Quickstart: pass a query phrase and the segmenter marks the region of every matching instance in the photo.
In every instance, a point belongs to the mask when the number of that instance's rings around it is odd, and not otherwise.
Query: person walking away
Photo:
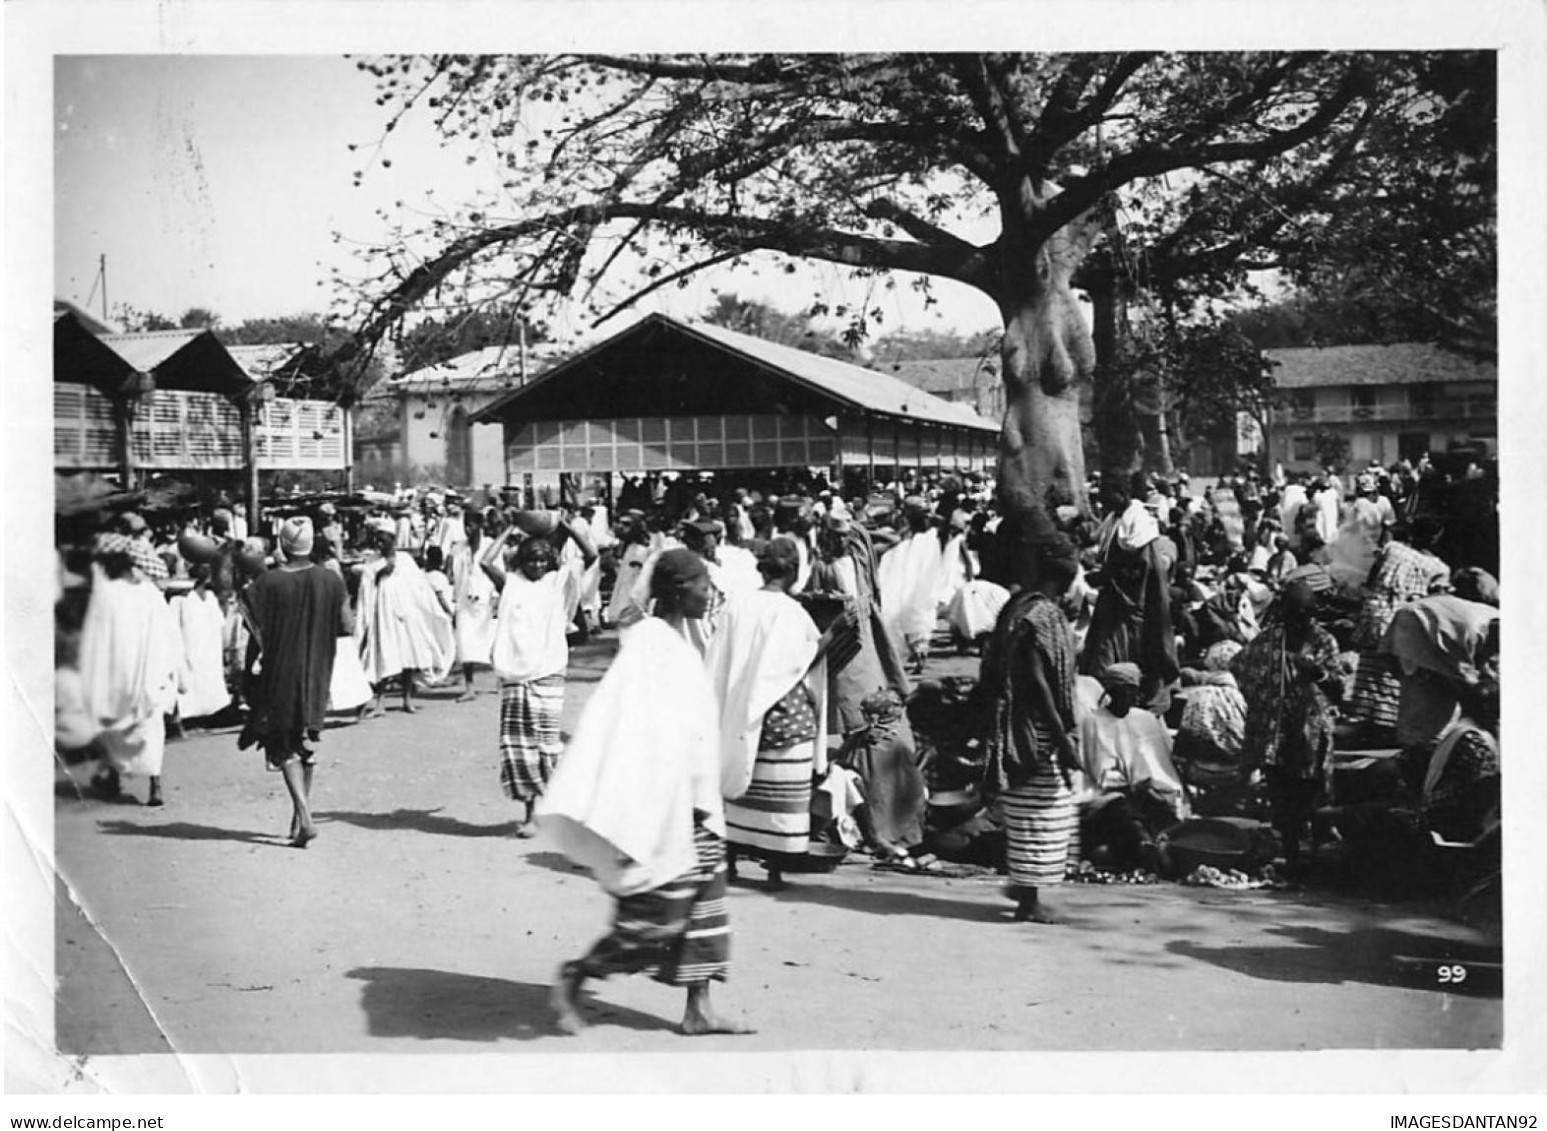
[[[1347,709],[1348,718],[1360,724],[1366,741],[1383,744],[1394,743],[1400,688],[1399,672],[1391,657],[1381,651],[1381,642],[1398,610],[1447,587],[1452,576],[1449,566],[1431,551],[1444,529],[1431,515],[1420,515],[1409,527],[1401,525],[1377,554],[1362,591],[1361,606],[1352,641],[1360,656]]]
[[[788,541],[768,543],[756,563],[765,584],[758,590],[734,595],[727,601],[720,628],[710,640],[706,661],[721,709],[720,748],[730,870],[739,854],[760,860],[766,868],[770,888],[780,888],[785,865],[808,854],[812,779],[826,772],[826,673],[819,648],[824,638],[805,609],[788,594],[799,568],[798,552]]]
[[[687,637],[686,623],[707,613],[710,591],[707,563],[696,554],[677,548],[662,554],[651,577],[654,615],[624,632],[616,659],[582,712],[568,750],[535,811],[540,828],[569,859],[585,867],[614,900],[612,928],[581,957],[561,966],[550,997],[560,1029],[570,1034],[585,1027],[580,998],[585,982],[618,974],[650,972],[657,981],[686,989],[681,1032],[687,1035],[751,1032],[716,1013],[710,995],[711,983],[728,978],[730,941],[717,703],[706,667]]]
[[[184,670],[177,702],[178,717],[184,721],[216,714],[230,703],[230,695],[226,685],[224,649],[225,615],[210,587],[210,566],[200,562],[189,567],[189,575],[195,584],[192,590],[169,603],[183,646]]]
[[[356,712],[356,721],[362,721],[375,693],[365,675],[353,635],[354,618],[348,599],[348,586],[342,564],[336,554],[336,544],[324,536],[328,527],[315,528],[312,559],[316,564],[334,574],[346,587],[346,620],[348,627],[337,643],[328,695],[328,710],[332,712]]]
[[[943,548],[922,498],[909,498],[904,502],[904,516],[909,532],[899,543],[880,556],[876,572],[879,603],[883,617],[892,635],[903,642],[908,652],[909,675],[921,674],[925,665],[937,617],[938,601],[945,574]]]
[[[505,571],[504,549],[515,527],[510,527],[480,555],[479,564],[500,596],[491,659],[501,686],[500,738],[501,786],[508,797],[525,805],[525,815],[515,835],[525,838],[534,835],[532,807],[547,787],[561,752],[560,726],[569,653],[566,631],[579,601],[585,571],[598,557],[586,534],[562,519],[556,529],[579,546],[581,557],[560,570],[557,548],[545,537],[528,537],[517,546],[514,573]]]
[[[290,845],[303,849],[318,835],[310,808],[316,748],[324,723],[338,638],[350,633],[347,592],[340,576],[310,560],[315,537],[311,521],[301,516],[287,520],[279,531],[279,545],[284,562],[255,579],[241,594],[243,613],[250,629],[248,693],[252,710],[242,741],[253,740],[262,748],[267,768],[280,772],[293,805]]]
[[[1300,580],[1286,586],[1261,633],[1244,647],[1231,666],[1248,707],[1239,774],[1243,781],[1261,767],[1266,784],[1273,824],[1282,839],[1287,865],[1297,869],[1302,863],[1302,848],[1311,840],[1311,817],[1326,797],[1331,781],[1333,745],[1333,713],[1329,694],[1341,680],[1339,649],[1332,635],[1313,619],[1316,601],[1314,590]]]
[[[1094,579],[1098,594],[1078,666],[1081,673],[1097,677],[1113,663],[1136,662],[1143,675],[1141,704],[1163,710],[1168,686],[1180,676],[1170,605],[1170,588],[1161,554],[1159,524],[1139,500],[1133,499],[1121,475],[1113,472],[1103,478],[1103,493],[1108,513],[1097,533],[1099,578]]]
[[[106,792],[116,797],[121,775],[144,775],[150,779],[146,805],[161,806],[164,802],[161,777],[165,746],[165,716],[176,704],[184,664],[182,644],[175,619],[154,579],[167,576],[165,566],[146,541],[115,533],[99,535],[94,550],[92,590],[80,635],[79,667],[85,714],[108,763],[104,775]]]
[[[483,517],[477,510],[469,510],[464,519],[466,538],[454,548],[448,562],[453,590],[455,652],[463,677],[464,689],[457,701],[465,702],[476,698],[474,670],[491,667],[499,592],[478,562],[485,547],[485,526]]]
[[[1006,832],[1009,892],[1017,905],[1014,920],[1052,924],[1060,921],[1045,901],[1045,890],[1063,882],[1078,822],[1072,777],[1082,769],[1075,745],[1073,694],[1076,676],[1074,637],[1058,603],[1077,575],[1078,555],[1073,543],[1041,511],[1022,502],[1003,519],[999,532],[1014,587],[985,650],[979,687],[987,713],[985,793],[996,798]]]

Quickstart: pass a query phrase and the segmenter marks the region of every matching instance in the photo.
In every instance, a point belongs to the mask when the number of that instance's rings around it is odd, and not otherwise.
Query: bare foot
[[[417,713],[418,709],[414,704],[405,702],[402,709],[406,713]]]
[[[514,833],[515,836],[520,839],[533,839],[537,834],[537,829],[530,818],[517,826]]]
[[[756,1029],[722,1018],[717,1013],[691,1010],[684,1016],[678,1031],[685,1036],[694,1036],[719,1034],[730,1035],[748,1035],[756,1033]]]
[[[460,694],[455,701],[459,703],[472,701],[477,698],[477,693],[472,690],[468,690]]]
[[[1013,915],[1013,922],[1030,922],[1047,925],[1062,925],[1065,921],[1039,902],[1019,903]]]
[[[568,1035],[579,1034],[586,1026],[586,1022],[579,1012],[579,994],[584,981],[584,976],[577,962],[566,962],[560,967],[555,981],[550,991],[549,1002],[555,1016],[556,1025],[561,1032]]]
[[[296,848],[305,849],[310,841],[315,840],[318,834],[315,826],[303,826],[292,838],[290,842],[291,846]]]
[[[377,704],[364,711],[361,716],[362,719],[371,719],[385,717],[385,709],[382,705]]]

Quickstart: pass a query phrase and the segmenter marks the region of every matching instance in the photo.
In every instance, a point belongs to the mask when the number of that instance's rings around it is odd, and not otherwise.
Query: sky
[[[327,309],[330,269],[352,270],[347,241],[374,241],[386,227],[375,211],[423,200],[430,185],[442,201],[474,187],[462,156],[443,149],[422,118],[409,118],[390,138],[391,167],[371,166],[361,188],[351,177],[380,139],[386,112],[376,105],[372,78],[342,56],[187,55],[57,56],[54,66],[55,294],[101,312],[99,265],[105,255],[109,313],[121,304],[175,318],[192,306],[213,310],[227,326],[251,319]],[[809,303],[817,287],[840,303],[865,297],[832,266],[812,264],[788,276],[768,256],[763,269],[708,272],[686,289],[653,295],[640,307],[692,318],[712,302],[714,287],[795,310]],[[984,295],[946,279],[935,282],[939,306],[928,311],[904,284],[882,296],[885,326],[975,331],[997,325],[995,308]],[[595,334],[578,316],[560,325],[560,335],[582,340]]]

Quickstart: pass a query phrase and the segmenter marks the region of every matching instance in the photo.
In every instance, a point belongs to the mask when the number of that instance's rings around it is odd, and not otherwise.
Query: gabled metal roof
[[[493,345],[459,355],[446,361],[377,382],[367,395],[367,399],[380,400],[416,393],[504,391],[520,384],[523,379],[520,348],[515,345]],[[548,369],[561,355],[550,346],[528,346],[525,377],[529,380],[533,374]]]
[[[206,331],[198,330],[166,330],[105,334],[99,335],[100,339],[137,370],[148,372],[163,363]]]
[[[708,324],[678,324],[683,330],[694,333],[810,384],[859,409],[888,416],[916,419],[944,425],[974,427],[997,433],[998,426],[978,415],[969,405],[947,401],[891,375]]]
[[[504,395],[470,417],[476,422],[503,418],[505,408],[537,389],[561,380],[622,339],[653,325],[709,344],[751,362],[779,378],[806,385],[850,410],[898,419],[997,434],[998,425],[978,415],[969,405],[949,402],[884,373],[707,324],[689,324],[659,313],[650,315],[587,350],[551,368],[535,380]]]
[[[100,340],[138,371],[151,373],[158,388],[213,392],[234,398],[251,389],[255,382],[211,331],[207,330],[172,330],[100,335]]]
[[[227,345],[226,350],[243,370],[255,381],[264,381],[281,369],[307,348],[303,343],[282,343]]]

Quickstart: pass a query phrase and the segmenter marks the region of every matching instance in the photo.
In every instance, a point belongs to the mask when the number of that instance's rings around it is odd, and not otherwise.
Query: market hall
[[[498,399],[471,417],[472,423],[504,423],[507,483],[514,485],[564,474],[615,475],[694,471],[725,472],[782,467],[834,469],[836,484],[862,474],[867,482],[892,478],[903,469],[981,471],[993,464],[999,427],[964,405],[943,400],[890,375],[711,325],[687,323],[654,313]]]

